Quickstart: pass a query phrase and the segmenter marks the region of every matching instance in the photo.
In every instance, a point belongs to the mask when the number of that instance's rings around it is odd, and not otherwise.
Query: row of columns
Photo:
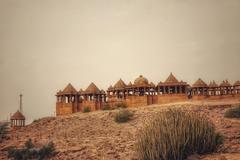
[[[196,88],[192,88],[191,92],[193,96],[194,95],[207,95],[208,93],[208,88],[202,87],[198,87]]]
[[[71,103],[74,103],[76,101],[77,97],[76,95],[63,95],[61,96],[57,96],[57,102]]]
[[[83,99],[89,101],[94,101],[92,100],[106,102],[106,95],[104,94],[87,94],[85,95],[65,95],[57,96],[57,102],[68,103],[74,103],[76,102],[81,103],[82,98]]]
[[[138,96],[151,95],[155,95],[155,90],[151,87],[139,87],[135,88],[131,88],[127,89],[117,90],[108,91],[108,96],[114,96],[120,99],[124,99],[127,97],[125,96],[130,96],[134,95]]]
[[[104,94],[88,94],[81,96],[85,99],[83,100],[90,101],[105,102],[106,102],[106,95]]]
[[[166,94],[182,94],[187,92],[186,86],[160,86],[156,87],[141,87],[133,88],[118,90],[114,90],[108,91],[108,96],[113,96],[118,98],[119,99],[125,99],[127,95],[128,96],[135,95],[140,96],[149,95]]]
[[[207,95],[211,96],[222,95],[239,94],[240,92],[240,88],[224,87],[209,88],[205,87],[200,87],[196,88],[193,88],[191,92],[193,96],[194,95]]]
[[[158,88],[157,92],[161,94],[182,94],[186,93],[187,89],[186,91],[186,86],[158,86]]]
[[[21,127],[25,126],[25,120],[19,120],[15,119],[17,120],[11,120],[11,127]]]

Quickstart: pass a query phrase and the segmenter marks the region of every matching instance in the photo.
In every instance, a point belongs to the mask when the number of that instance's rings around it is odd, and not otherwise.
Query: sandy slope
[[[193,103],[189,102],[185,103],[166,105],[156,105],[138,108],[133,108],[131,109],[134,113],[133,119],[129,122],[124,124],[118,124],[114,122],[113,118],[115,111],[100,111],[89,113],[78,113],[68,116],[44,118],[25,127],[24,129],[20,129],[16,131],[12,131],[9,139],[0,144],[0,159],[6,159],[6,149],[11,146],[22,146],[27,139],[31,138],[35,144],[39,145],[47,143],[49,141],[53,141],[56,147],[57,155],[51,159],[82,159],[95,160],[99,159],[103,160],[120,159],[128,160],[133,159],[137,159],[136,153],[134,151],[134,145],[136,141],[138,133],[146,120],[151,118],[154,113],[170,107],[170,106],[181,107],[185,107],[189,109],[197,111],[206,115],[213,121],[219,131],[223,133],[225,137],[225,142],[218,153],[214,155],[201,156],[201,159],[210,160],[219,159],[220,153],[228,159],[236,160],[240,160],[240,120],[232,120],[223,118],[224,111],[229,107],[229,103],[235,104],[239,102],[216,102],[212,103],[204,102],[195,102]]]

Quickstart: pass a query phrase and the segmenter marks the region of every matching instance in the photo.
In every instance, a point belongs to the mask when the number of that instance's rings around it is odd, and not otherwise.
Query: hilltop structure
[[[20,94],[20,103],[19,110],[12,115],[10,119],[11,121],[11,127],[14,128],[24,127],[25,125],[25,117],[22,113],[22,94]]]
[[[97,110],[102,108],[103,104],[106,103],[106,95],[104,90],[101,90],[92,82],[86,89],[84,92],[81,88],[78,92],[70,83],[69,83],[62,92],[61,90],[56,94],[57,98],[56,109],[56,114],[59,115],[71,114],[72,113],[79,112],[83,111],[84,107],[89,107],[91,111]]]
[[[25,125],[25,118],[23,114],[18,110],[14,115],[13,113],[13,117],[12,115],[10,119],[11,121],[11,127],[16,128],[20,127],[24,127]]]
[[[69,114],[77,112],[82,112],[85,107],[89,107],[91,111],[102,109],[104,105],[114,106],[120,103],[125,103],[129,107],[136,107],[149,105],[154,104],[161,104],[177,102],[181,102],[189,100],[201,100],[205,99],[212,100],[216,100],[228,98],[233,98],[240,97],[240,81],[238,81],[232,86],[227,80],[218,85],[213,80],[208,86],[200,77],[191,87],[187,82],[179,81],[171,72],[168,78],[163,82],[159,82],[156,86],[153,82],[149,82],[148,79],[141,75],[135,79],[133,83],[131,81],[127,84],[120,78],[114,85],[109,87],[106,92],[104,90],[100,90],[93,82],[84,90],[81,89],[78,91],[69,83],[63,91],[60,90],[56,95],[57,99],[56,108],[56,115],[62,115]]]

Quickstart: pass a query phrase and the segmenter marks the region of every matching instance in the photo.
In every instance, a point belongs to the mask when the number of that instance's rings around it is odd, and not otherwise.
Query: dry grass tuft
[[[139,159],[144,160],[183,160],[188,156],[194,153],[202,154],[212,152],[216,150],[219,145],[223,143],[223,138],[220,134],[216,132],[213,124],[208,121],[205,117],[193,112],[185,111],[178,109],[170,109],[170,110],[163,112],[158,113],[153,119],[148,122],[145,127],[142,131],[137,142],[136,147]]]

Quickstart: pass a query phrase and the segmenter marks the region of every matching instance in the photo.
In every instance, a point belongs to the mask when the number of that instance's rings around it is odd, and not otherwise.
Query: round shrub
[[[225,112],[224,117],[229,118],[240,118],[240,106],[236,106],[238,107],[234,107],[229,109]]]
[[[202,154],[205,153],[209,153],[215,151],[219,145],[223,143],[223,138],[220,134],[216,132],[213,124],[209,122],[206,118],[196,113],[185,111],[178,109],[172,109],[167,111],[158,113],[146,124],[139,136],[136,146],[137,152],[140,160],[183,160],[188,156],[194,153]]]
[[[119,123],[123,123],[129,121],[132,116],[133,116],[133,113],[126,109],[122,109],[120,110],[116,113],[114,118],[115,122]]]
[[[91,111],[89,107],[84,107],[83,109],[83,113],[86,113]]]
[[[1,123],[0,126],[0,144],[2,142],[5,137],[6,139],[6,136],[8,132],[8,125],[10,124],[6,123]]]
[[[115,108],[118,108],[116,109],[121,108],[127,108],[127,104],[123,102],[119,103],[118,102],[115,106]]]
[[[111,110],[111,108],[109,104],[105,104],[102,109],[103,110]]]

